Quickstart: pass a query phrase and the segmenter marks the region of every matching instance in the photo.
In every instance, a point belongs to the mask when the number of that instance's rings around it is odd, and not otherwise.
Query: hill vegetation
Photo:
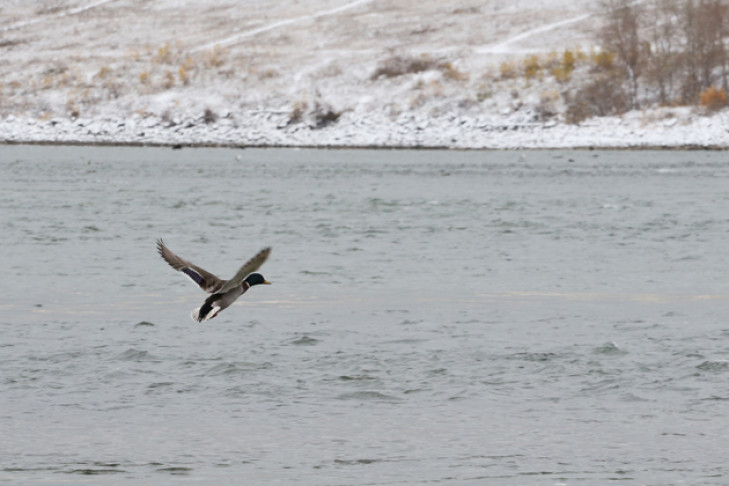
[[[603,50],[586,80],[585,84],[569,101],[567,115],[568,121],[579,121],[587,117],[619,113],[634,109],[658,106],[699,105],[710,112],[726,107],[729,72],[726,39],[729,34],[727,22],[729,7],[722,0],[652,0],[641,3],[624,0],[605,0],[602,4],[604,20],[596,35]]]

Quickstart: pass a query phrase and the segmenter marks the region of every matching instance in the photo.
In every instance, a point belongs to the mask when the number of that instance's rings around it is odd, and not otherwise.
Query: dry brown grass
[[[446,79],[462,82],[469,79],[469,74],[458,70],[451,61],[440,60],[426,54],[422,54],[418,56],[393,55],[379,62],[374,72],[370,78],[372,81],[382,78],[393,78],[409,74],[414,74],[427,71],[440,71]]]

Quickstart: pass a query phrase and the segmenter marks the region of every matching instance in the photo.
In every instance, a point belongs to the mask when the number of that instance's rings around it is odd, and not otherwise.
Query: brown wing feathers
[[[181,258],[172,252],[164,243],[160,238],[157,242],[157,249],[161,257],[173,268],[185,274],[198,284],[202,290],[208,293],[213,293],[222,287],[226,282],[213,274]]]
[[[266,261],[272,249],[269,247],[263,249],[242,266],[231,280],[227,281],[221,279],[209,272],[181,258],[167,248],[162,239],[157,239],[157,249],[161,257],[173,268],[185,274],[201,287],[201,289],[208,293],[223,293],[238,285],[251,273],[256,271]]]

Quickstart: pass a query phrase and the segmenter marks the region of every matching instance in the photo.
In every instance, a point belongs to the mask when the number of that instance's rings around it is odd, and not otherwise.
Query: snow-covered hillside
[[[571,85],[546,75],[531,79],[504,75],[504,65],[519,69],[526,55],[557,58],[565,49],[588,53],[599,18],[592,0],[496,0],[447,2],[432,0],[215,0],[4,0],[0,5],[0,141],[32,141],[305,146],[408,146],[476,148],[623,146],[729,146],[729,118],[723,111],[708,118],[689,108],[662,109],[586,121],[578,126],[565,123],[559,109]]]

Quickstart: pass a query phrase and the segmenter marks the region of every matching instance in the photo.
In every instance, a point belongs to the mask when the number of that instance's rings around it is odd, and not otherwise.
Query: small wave
[[[697,369],[704,371],[723,372],[729,370],[729,360],[707,360],[697,366]]]
[[[148,352],[144,350],[139,350],[131,348],[116,356],[116,359],[120,360],[129,361],[145,361],[156,360],[157,358],[152,355]]]
[[[338,398],[342,400],[352,400],[373,401],[377,401],[396,402],[400,400],[396,397],[379,392],[375,391],[359,391],[339,395]]]
[[[157,471],[162,472],[168,473],[174,475],[186,475],[192,471],[193,471],[193,468],[177,466],[172,466],[170,467],[158,468]]]
[[[646,398],[640,396],[630,392],[628,392],[621,395],[621,400],[628,402],[649,402],[653,401],[653,400]]]
[[[524,352],[520,353],[516,353],[510,357],[526,361],[532,361],[537,362],[548,361],[553,359],[557,357],[556,353],[546,352],[539,352],[527,353]]]
[[[204,374],[207,376],[216,376],[236,374],[246,374],[256,370],[269,369],[273,367],[273,364],[269,362],[256,363],[248,362],[228,362],[224,363],[221,363],[214,366],[207,370]]]
[[[116,463],[95,463],[91,464],[83,464],[85,467],[63,471],[68,474],[93,475],[103,475],[121,473],[126,473],[127,471],[119,468],[120,464]]]
[[[62,363],[78,359],[84,357],[86,354],[78,351],[74,351],[70,352],[64,352],[52,355],[48,357],[29,357],[30,360],[35,361],[48,361],[54,363]]]
[[[109,469],[77,469],[75,470],[65,471],[69,474],[93,475],[99,475],[119,473],[125,473],[125,470]]]
[[[368,459],[355,459],[351,460],[337,459],[334,460],[334,463],[338,465],[345,465],[349,466],[354,465],[366,465],[376,463],[382,461],[375,459]]]
[[[314,345],[318,344],[320,341],[314,338],[312,338],[306,335],[305,335],[290,342],[290,344],[295,345],[311,346]]]
[[[597,354],[612,355],[620,355],[627,354],[627,352],[619,348],[614,342],[609,342],[604,344],[593,349],[593,353]]]
[[[153,389],[160,388],[165,388],[171,386],[172,386],[176,383],[173,382],[157,382],[155,383],[149,384],[147,388],[151,390]]]
[[[377,380],[377,378],[367,375],[352,375],[354,376],[347,375],[343,375],[338,377],[338,380],[345,381],[345,382],[354,381],[370,381]]]

